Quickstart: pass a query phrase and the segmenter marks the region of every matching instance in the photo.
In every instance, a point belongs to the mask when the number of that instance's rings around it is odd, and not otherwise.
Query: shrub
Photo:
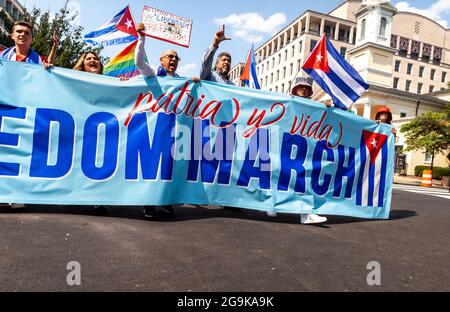
[[[438,167],[434,167],[433,170],[433,179],[442,179],[442,176],[450,176],[450,168]],[[429,169],[431,168],[429,166],[416,166],[415,169],[415,176],[417,176],[421,177],[424,169]]]

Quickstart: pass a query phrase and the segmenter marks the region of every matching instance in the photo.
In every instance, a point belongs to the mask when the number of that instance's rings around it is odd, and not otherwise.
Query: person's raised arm
[[[222,25],[221,29],[217,32],[215,34],[212,45],[206,50],[203,56],[202,63],[202,67],[200,75],[200,79],[205,80],[209,80],[212,71],[214,55],[218,48],[221,42],[227,40],[231,40],[231,38],[226,37],[225,34],[225,25]]]
[[[145,35],[141,32],[145,30],[145,25],[142,23],[138,23],[136,30],[138,33],[139,37],[138,42],[136,47],[135,58],[136,65],[141,74],[147,77],[151,77],[156,76],[156,74],[154,70],[145,62]]]
[[[57,54],[57,50],[59,42],[59,37],[56,32],[56,30],[54,30],[53,37],[52,36],[53,41],[53,45],[50,53],[48,57],[48,63],[53,64],[55,63],[56,58]]]

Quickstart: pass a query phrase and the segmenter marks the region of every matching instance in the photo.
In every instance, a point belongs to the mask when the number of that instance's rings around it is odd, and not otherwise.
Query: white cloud
[[[399,11],[403,11],[415,13],[425,16],[439,23],[444,27],[448,27],[448,22],[443,19],[443,14],[444,15],[450,12],[450,0],[438,0],[426,9],[421,9],[411,6],[411,4],[405,1],[397,3],[396,7]]]
[[[192,63],[188,64],[182,65],[177,68],[177,73],[181,76],[193,76],[197,75],[198,77],[198,72],[196,75],[195,72],[197,71],[198,67],[197,63]]]
[[[233,30],[233,36],[241,38],[247,41],[256,43],[263,40],[263,34],[267,34],[274,35],[287,20],[285,13],[276,13],[270,16],[266,19],[258,13],[250,12],[252,13],[232,14],[226,17],[219,18],[215,18],[214,21],[217,25],[225,25]]]

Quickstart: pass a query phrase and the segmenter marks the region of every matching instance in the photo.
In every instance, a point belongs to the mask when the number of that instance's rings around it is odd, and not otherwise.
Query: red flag
[[[326,37],[324,36],[323,35],[321,39],[306,61],[303,66],[304,69],[316,69],[321,70],[326,73],[329,73],[328,58]]]
[[[371,164],[374,164],[377,157],[382,147],[386,141],[388,137],[388,136],[383,134],[371,132],[363,129],[363,133],[365,144],[369,151]]]

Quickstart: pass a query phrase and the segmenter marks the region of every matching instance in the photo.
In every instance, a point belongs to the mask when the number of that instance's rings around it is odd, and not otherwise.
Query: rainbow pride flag
[[[124,76],[131,78],[140,74],[140,73],[135,63],[135,51],[138,41],[136,40],[128,46],[112,59],[109,63],[105,65],[104,70],[104,74],[106,75],[115,77]]]

